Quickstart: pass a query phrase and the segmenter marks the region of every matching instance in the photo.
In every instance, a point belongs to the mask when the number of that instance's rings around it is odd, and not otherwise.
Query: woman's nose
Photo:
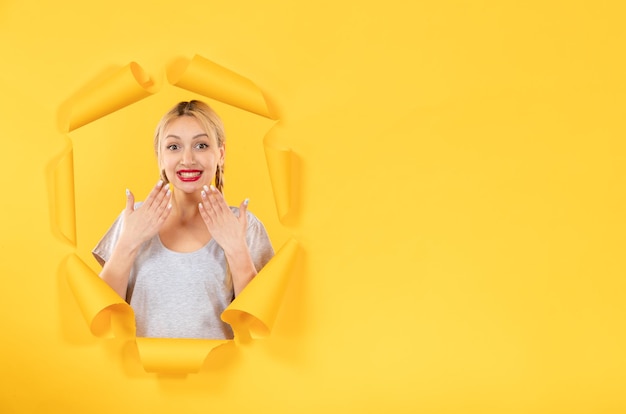
[[[192,149],[185,149],[184,151],[183,149],[181,163],[185,165],[189,165],[194,163],[193,152],[190,150]]]

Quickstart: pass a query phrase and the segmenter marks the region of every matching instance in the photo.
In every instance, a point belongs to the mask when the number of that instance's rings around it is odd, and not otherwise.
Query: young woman
[[[231,339],[233,335],[231,327],[220,320],[221,313],[271,258],[274,252],[264,226],[247,208],[247,199],[238,207],[229,207],[222,194],[224,179],[225,140],[222,122],[213,110],[203,102],[193,100],[188,102],[181,102],[164,115],[156,129],[154,142],[161,178],[143,203],[135,203],[133,194],[127,190],[126,207],[92,252],[103,267],[100,275],[118,294],[129,302],[135,313],[138,336],[153,337]]]

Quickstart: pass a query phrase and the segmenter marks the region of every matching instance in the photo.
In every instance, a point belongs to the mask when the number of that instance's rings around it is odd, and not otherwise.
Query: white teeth
[[[189,178],[196,177],[200,175],[200,172],[179,172],[178,174],[183,178]]]

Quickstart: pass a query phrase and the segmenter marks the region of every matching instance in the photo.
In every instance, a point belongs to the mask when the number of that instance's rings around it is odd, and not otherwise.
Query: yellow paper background
[[[625,248],[624,40],[624,9],[620,2],[461,1],[425,2],[323,2],[302,4],[280,0],[165,5],[115,0],[96,5],[75,1],[45,4],[9,1],[0,6],[0,61],[3,213],[0,218],[3,286],[0,323],[3,330],[0,412],[168,412],[247,411],[300,412],[549,412],[586,413],[626,411]],[[269,338],[215,349],[198,375],[145,374],[134,349],[126,341],[91,336],[61,269],[74,248],[53,225],[58,213],[49,195],[59,178],[53,169],[68,151],[68,139],[58,121],[64,102],[92,83],[134,61],[155,77],[153,86],[164,88],[166,65],[198,54],[251,79],[266,93],[279,115],[278,125],[252,114],[231,116],[228,195],[232,205],[249,196],[251,209],[264,220],[277,247],[294,235],[304,249]],[[152,97],[118,112],[72,132],[76,190],[76,241],[81,259],[102,231],[89,217],[106,215],[109,223],[123,206],[123,184],[143,195],[154,182],[155,172],[147,167],[131,175],[134,154],[150,149],[152,129],[161,113]],[[111,125],[125,117],[139,120],[121,132],[138,138],[119,157],[119,166],[88,164],[83,155],[93,150],[110,157],[121,149],[107,146],[107,135],[121,133]],[[283,183],[293,198],[274,201],[265,156],[291,159],[298,183]],[[258,135],[259,146],[237,147],[237,137]],[[272,127],[266,142],[277,151],[263,149],[263,134]],[[244,185],[253,173],[256,186]],[[80,140],[89,132],[99,139]]]

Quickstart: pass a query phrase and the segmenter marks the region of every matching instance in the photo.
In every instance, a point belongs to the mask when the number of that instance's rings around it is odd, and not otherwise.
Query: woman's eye
[[[197,143],[197,148],[200,149],[205,149],[209,147],[209,145],[205,143],[199,143],[198,145]]]
[[[171,144],[166,147],[169,150],[174,151],[178,149],[178,145],[174,144]]]

